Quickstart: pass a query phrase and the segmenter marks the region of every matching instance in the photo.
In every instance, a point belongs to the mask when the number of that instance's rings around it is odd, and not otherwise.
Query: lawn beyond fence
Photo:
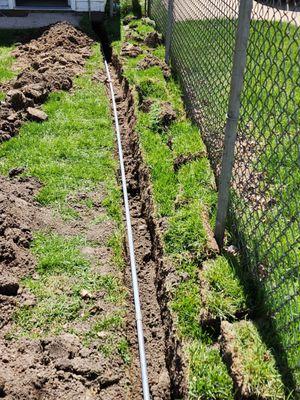
[[[257,317],[267,317],[270,344],[277,349],[278,362],[283,373],[294,381],[295,386],[300,386],[300,326],[299,235],[300,185],[299,158],[299,107],[300,101],[299,46],[300,40],[299,21],[300,11],[297,7],[289,11],[285,2],[278,8],[254,1],[247,52],[247,59],[235,151],[235,159],[231,189],[229,229],[233,234],[243,256],[245,277],[250,275],[260,293]],[[186,104],[201,129],[217,179],[219,178],[228,106],[239,4],[239,0],[174,0],[172,20],[171,49],[172,64],[180,79],[186,96]],[[150,17],[156,21],[158,29],[165,35],[167,27],[168,9],[168,0],[150,0],[149,5]]]

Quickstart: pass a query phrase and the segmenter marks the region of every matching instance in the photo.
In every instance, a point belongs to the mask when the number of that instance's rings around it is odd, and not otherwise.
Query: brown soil
[[[136,45],[130,44],[132,43],[125,42],[122,47],[121,51],[121,55],[124,56],[135,58],[139,55],[143,53],[143,52],[142,48]]]
[[[94,274],[112,274],[122,280],[122,274],[112,264],[112,253],[106,243],[114,228],[114,223],[106,221],[96,224],[90,224],[106,212],[101,205],[104,194],[101,188],[96,192],[79,194],[69,199],[69,203],[80,215],[79,219],[67,223],[49,209],[40,207],[34,200],[34,196],[38,191],[41,185],[33,179],[14,178],[10,180],[0,177],[1,194],[0,199],[0,241],[1,245],[0,264],[1,271],[0,288],[0,318],[1,323],[0,346],[0,396],[9,400],[42,399],[106,399],[127,399],[125,365],[119,356],[104,358],[98,350],[105,338],[94,339],[89,347],[84,347],[77,336],[66,333],[59,336],[36,340],[24,339],[5,340],[6,334],[11,331],[13,325],[12,316],[17,306],[34,306],[36,301],[33,295],[20,284],[20,278],[34,273],[35,261],[29,250],[33,232],[38,229],[50,231],[67,236],[83,235],[98,246],[82,248],[82,253],[92,260]],[[87,332],[92,324],[100,316],[114,311],[113,306],[105,301],[102,292],[94,294],[89,319],[78,327],[83,332]],[[93,207],[89,208],[79,202],[86,199],[92,201]],[[89,293],[82,293],[82,297],[89,297]],[[15,175],[17,171],[12,171],[10,175]]]
[[[84,348],[76,336],[67,334],[43,340],[32,340],[24,339],[14,342],[0,341],[0,348],[0,396],[8,400],[47,400],[54,400],[58,399],[71,400],[77,399],[92,400],[124,399],[121,388],[116,387],[122,377],[122,361],[105,359],[96,349]]]
[[[167,305],[170,295],[167,290],[167,282],[171,280],[173,270],[164,262],[159,227],[154,215],[154,208],[152,200],[152,191],[148,170],[143,162],[138,137],[134,129],[136,120],[134,98],[127,82],[122,75],[122,65],[117,57],[113,56],[111,69],[118,101],[118,110],[120,118],[121,130],[129,195],[131,214],[134,234],[143,319],[147,360],[151,395],[154,400],[164,400],[182,397],[185,389],[182,367],[181,347],[175,335],[172,319]],[[129,340],[135,355],[131,373],[132,399],[141,399],[141,383],[138,362],[138,352],[135,325],[134,310],[131,310],[128,321]],[[126,270],[126,278],[129,286],[130,269]]]
[[[10,181],[0,176],[0,185],[1,189],[0,196],[0,296],[0,326],[2,330],[9,323],[17,302],[16,298],[19,288],[19,279],[33,271],[35,262],[29,251],[29,247],[32,240],[32,223],[35,219],[36,211],[36,206],[33,200],[33,196],[37,191],[40,185],[34,179],[29,179],[22,181]]]
[[[22,123],[28,119],[40,121],[46,120],[47,116],[42,114],[37,108],[46,100],[50,92],[58,90],[70,90],[72,86],[72,79],[77,75],[83,71],[83,67],[86,59],[91,53],[91,45],[93,42],[87,35],[67,23],[63,22],[55,25],[46,30],[40,37],[18,47],[13,53],[17,59],[15,66],[22,68],[22,72],[13,80],[1,86],[1,90],[6,92],[6,99],[0,103],[0,142],[9,139],[17,134]]]
[[[142,70],[144,70],[154,66],[157,66],[161,68],[165,79],[169,79],[171,76],[171,70],[168,65],[159,58],[151,54],[147,54],[144,59],[141,60],[138,64],[138,68]]]
[[[154,31],[155,32],[149,32],[146,36],[144,40],[144,43],[148,46],[152,48],[156,48],[158,45],[162,44],[162,38],[160,34],[158,32]]]

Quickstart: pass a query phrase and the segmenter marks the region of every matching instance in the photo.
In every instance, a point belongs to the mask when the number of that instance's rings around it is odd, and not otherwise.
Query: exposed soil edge
[[[184,374],[184,362],[181,342],[177,337],[171,313],[168,304],[170,299],[166,284],[170,270],[169,266],[164,262],[162,240],[161,234],[158,223],[155,217],[154,206],[152,198],[152,189],[149,171],[143,160],[138,136],[134,130],[136,120],[135,113],[135,105],[134,98],[127,80],[124,76],[122,64],[119,58],[114,53],[111,60],[113,67],[122,86],[124,94],[128,99],[131,109],[128,113],[129,125],[132,131],[130,135],[130,143],[124,144],[130,147],[131,164],[130,168],[134,170],[136,177],[136,181],[139,187],[141,198],[141,204],[147,227],[151,240],[151,256],[155,263],[156,273],[156,279],[155,283],[157,300],[160,307],[161,316],[165,337],[165,359],[170,379],[170,398],[172,399],[181,397],[186,399],[187,391],[187,383]]]

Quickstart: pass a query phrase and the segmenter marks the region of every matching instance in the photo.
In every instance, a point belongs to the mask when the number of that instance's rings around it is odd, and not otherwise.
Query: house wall
[[[73,10],[75,10],[79,12],[89,11],[89,1],[87,0],[76,0],[74,1],[75,5],[74,7],[72,3],[71,5]],[[106,0],[90,0],[90,11],[97,11],[104,12],[105,8]]]
[[[72,10],[80,12],[88,12],[89,10],[89,2],[90,4],[90,11],[97,12],[104,12],[106,3],[107,0],[90,0],[90,2],[87,0],[69,0],[68,2],[71,7]],[[0,9],[10,9],[14,8],[14,1],[10,0],[0,0]]]
[[[0,0],[0,9],[7,9],[11,8],[9,6],[9,1],[7,0]]]

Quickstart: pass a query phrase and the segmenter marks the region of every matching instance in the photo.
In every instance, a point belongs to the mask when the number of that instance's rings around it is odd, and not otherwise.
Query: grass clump
[[[196,281],[189,281],[181,283],[176,289],[173,298],[171,305],[173,311],[177,317],[177,322],[180,333],[183,338],[187,338],[197,340],[203,339],[203,333],[199,323],[199,316],[201,309],[201,304],[199,294],[199,287]]]
[[[203,269],[200,273],[202,278],[207,286],[204,294],[203,292],[206,311],[211,318],[217,318],[222,319],[235,318],[238,313],[247,309],[247,299],[238,277],[234,268],[226,258],[219,256],[214,260],[206,261]]]
[[[222,362],[219,349],[207,344],[198,342],[194,342],[192,346],[189,349],[189,399],[214,400],[234,400],[233,389],[233,384],[228,374],[226,367]]]
[[[202,214],[202,206],[196,201],[181,208],[170,219],[170,226],[165,235],[165,244],[167,253],[172,254],[182,254],[188,252],[196,260],[201,260],[204,254],[206,243],[207,235],[203,225]]]
[[[104,302],[120,306],[124,305],[126,294],[118,278],[109,274],[101,275],[93,273],[90,260],[86,259],[80,252],[81,247],[86,244],[83,238],[77,237],[66,237],[52,234],[40,233],[34,238],[32,249],[38,260],[36,269],[37,276],[24,278],[22,284],[35,298],[34,304],[26,305],[19,308],[14,317],[15,325],[11,334],[17,337],[24,336],[34,338],[66,332],[72,333],[77,323],[85,321],[90,315],[89,310],[93,305],[98,292],[105,292]],[[90,298],[85,300],[82,296],[83,289],[90,294]],[[111,323],[111,329],[115,329],[115,323]],[[108,320],[106,327],[110,326]],[[79,336],[83,334],[79,332]]]
[[[39,260],[37,267],[37,272],[47,275],[52,274],[56,274],[61,272],[70,274],[74,274],[74,272],[79,270],[83,272],[88,268],[89,263],[80,253],[80,247],[85,244],[84,238],[80,237],[65,238],[59,235],[40,232],[36,234],[32,248],[32,252],[36,255]]]
[[[269,400],[286,399],[281,378],[277,370],[274,357],[268,348],[262,341],[259,333],[255,325],[249,321],[241,321],[231,325],[226,323],[222,330],[222,340],[226,340],[229,336],[230,340],[227,345],[227,351],[231,352],[233,356],[233,363],[231,367],[241,380],[237,380],[242,386],[242,393],[254,398],[264,398]]]

